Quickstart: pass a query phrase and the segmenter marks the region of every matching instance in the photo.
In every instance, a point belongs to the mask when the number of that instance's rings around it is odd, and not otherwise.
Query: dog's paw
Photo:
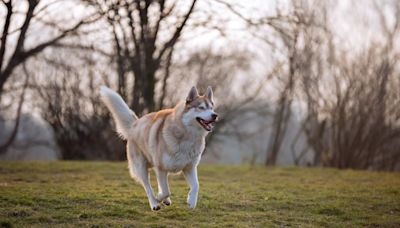
[[[191,209],[194,209],[196,207],[197,201],[197,194],[198,193],[194,194],[192,192],[190,193],[189,194],[187,200],[188,207]]]
[[[196,205],[194,204],[192,204],[188,203],[189,210],[190,209],[195,209]]]
[[[197,200],[192,198],[188,198],[187,203],[187,204],[190,209],[194,209],[196,207],[197,201]]]
[[[164,205],[169,206],[173,203],[172,202],[169,197],[165,199],[164,198],[163,203]]]
[[[161,209],[161,206],[159,202],[155,200],[153,200],[148,203],[150,203],[150,207],[152,211],[157,211]]]

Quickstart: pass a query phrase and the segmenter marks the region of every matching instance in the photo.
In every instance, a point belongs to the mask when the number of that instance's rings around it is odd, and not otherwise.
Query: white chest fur
[[[205,147],[205,141],[204,136],[199,136],[195,137],[191,137],[185,138],[178,142],[174,143],[174,145],[171,145],[169,153],[164,153],[162,160],[163,164],[163,167],[167,170],[171,172],[178,172],[190,164],[197,164],[200,160],[201,155]]]

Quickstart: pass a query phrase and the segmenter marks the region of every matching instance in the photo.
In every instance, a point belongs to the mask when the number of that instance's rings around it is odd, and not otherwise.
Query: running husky
[[[123,138],[127,140],[127,156],[130,174],[136,181],[143,185],[149,200],[151,210],[159,210],[161,202],[166,205],[171,205],[169,185],[168,184],[168,173],[174,173],[182,171],[190,187],[187,200],[188,206],[192,209],[196,207],[199,186],[197,174],[197,167],[201,158],[201,155],[205,147],[205,137],[213,128],[218,116],[214,111],[213,92],[210,86],[208,87],[205,95],[199,96],[197,89],[192,87],[185,101],[177,104],[174,108],[161,110],[157,112],[150,113],[139,118],[134,113],[117,93],[106,87],[102,86],[100,90],[102,100],[110,111],[116,124],[117,131]],[[148,169],[154,169],[157,178],[158,186],[158,194],[156,198],[149,182]]]

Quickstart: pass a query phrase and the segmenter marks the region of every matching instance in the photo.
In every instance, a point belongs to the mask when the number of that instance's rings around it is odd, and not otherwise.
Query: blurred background
[[[354,1],[346,0],[308,1],[256,0],[252,1],[224,0],[0,0],[0,160],[125,160],[125,143],[117,137],[109,113],[99,100],[98,86],[106,85],[120,93],[127,103],[139,116],[162,108],[171,107],[185,98],[192,85],[196,85],[202,93],[209,84],[213,87],[220,120],[213,132],[207,137],[208,145],[201,161],[205,163],[322,166],[327,167],[393,171],[400,171],[400,69],[399,65],[400,43],[400,0]]]

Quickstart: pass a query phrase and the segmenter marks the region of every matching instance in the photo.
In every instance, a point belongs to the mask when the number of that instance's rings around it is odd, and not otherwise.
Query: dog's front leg
[[[189,190],[187,201],[189,208],[193,209],[196,207],[198,194],[199,188],[199,184],[197,174],[197,167],[196,165],[193,165],[186,167],[183,171],[185,178],[188,183],[190,187],[190,192]]]
[[[163,202],[165,205],[169,206],[171,203],[171,201],[169,197],[170,196],[170,192],[168,182],[168,174],[167,172],[156,168],[155,171],[157,179],[158,185],[158,194],[157,199],[159,202]]]

